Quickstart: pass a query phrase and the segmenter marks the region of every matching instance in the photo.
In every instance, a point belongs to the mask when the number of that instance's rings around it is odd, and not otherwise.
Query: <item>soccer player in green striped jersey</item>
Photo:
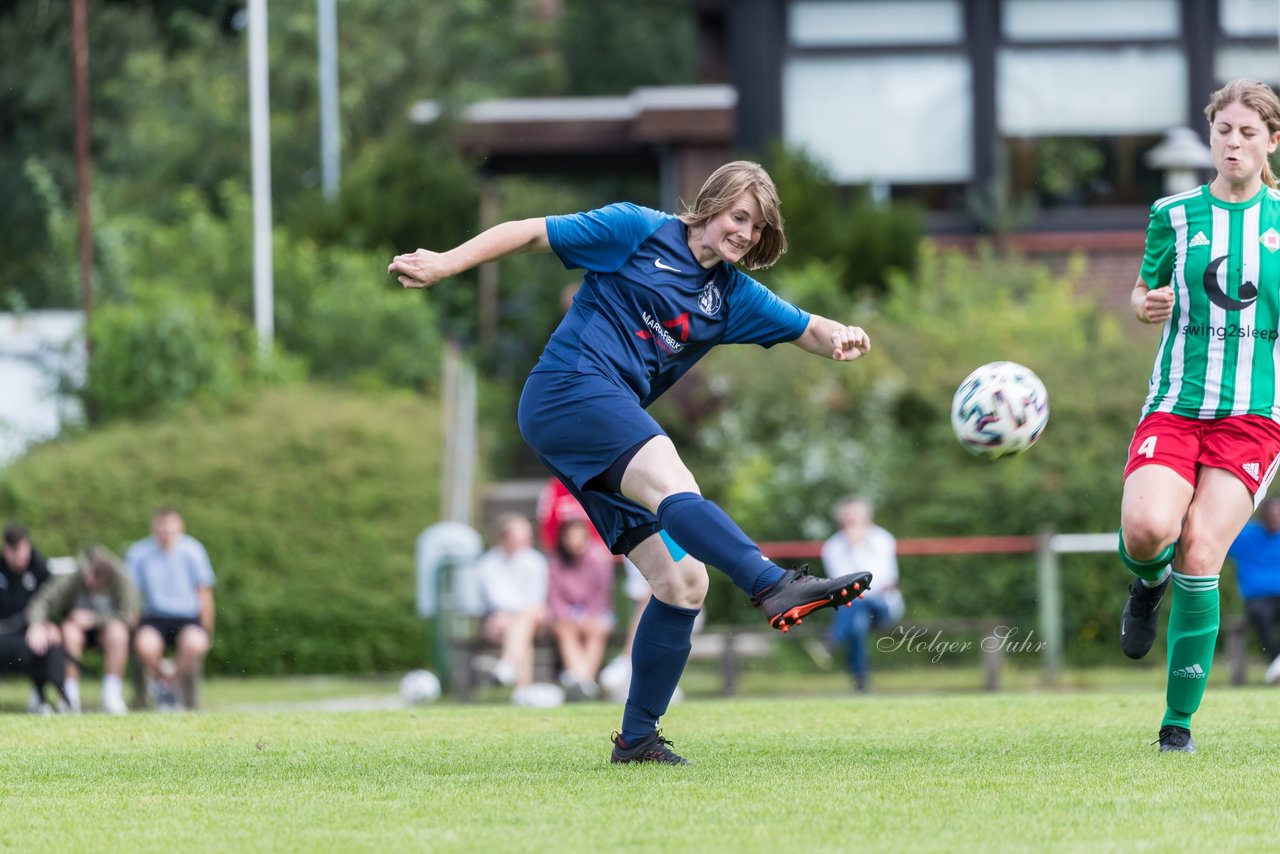
[[[1208,185],[1158,200],[1152,208],[1142,269],[1130,299],[1137,320],[1164,325],[1144,409],[1129,449],[1121,511],[1120,558],[1135,577],[1122,618],[1120,644],[1128,657],[1143,658],[1155,641],[1159,603],[1172,582],[1168,638],[1166,709],[1157,738],[1162,751],[1195,752],[1189,725],[1204,695],[1219,626],[1219,573],[1229,547],[1267,491],[1280,457],[1280,407],[1277,400],[1280,324],[1280,191],[1267,159],[1280,142],[1280,100],[1270,88],[1256,80],[1240,78],[1214,93],[1206,109],[1216,176]]]

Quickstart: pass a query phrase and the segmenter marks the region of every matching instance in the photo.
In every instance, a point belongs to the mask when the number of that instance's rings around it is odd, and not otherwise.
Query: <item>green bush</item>
[[[149,290],[139,292],[138,299],[129,303],[110,303],[99,308],[92,317],[89,332],[94,348],[81,396],[93,421],[154,415],[196,396],[222,401],[242,389],[258,372],[254,366],[256,337],[238,315],[218,307],[209,295]]]
[[[274,324],[276,341],[284,352],[304,358],[314,378],[341,380],[371,376],[386,384],[422,389],[438,374],[440,349],[436,308],[419,294],[407,293],[385,271],[390,255],[296,238],[280,227],[273,231]],[[170,222],[156,223],[143,216],[117,215],[103,225],[112,235],[108,268],[121,271],[117,289],[133,297],[145,294],[191,294],[190,299],[205,299],[202,310],[240,330],[253,316],[253,270],[252,201],[244,188],[226,182],[216,208],[193,187],[180,192],[175,202],[182,213]],[[212,301],[235,312],[236,318],[212,310]],[[124,315],[135,310],[127,299],[118,312]],[[145,332],[146,318],[136,318],[131,322]],[[166,305],[179,297],[165,297]]]
[[[46,554],[67,554],[93,540],[119,550],[147,534],[151,510],[169,502],[182,510],[190,533],[208,548],[216,574],[217,632],[208,667],[214,672],[255,674],[389,671],[419,666],[428,660],[427,626],[414,613],[413,547],[417,533],[437,520],[441,435],[438,408],[407,392],[359,394],[318,387],[294,386],[240,399],[240,410],[215,414],[191,406],[159,422],[106,426],[80,438],[41,445],[0,473],[0,518],[22,519]]]

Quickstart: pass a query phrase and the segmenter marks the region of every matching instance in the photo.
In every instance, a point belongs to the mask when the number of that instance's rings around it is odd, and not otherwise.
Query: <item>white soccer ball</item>
[[[1007,361],[998,361],[981,366],[966,377],[954,394],[951,411],[951,422],[955,435],[965,448],[978,455],[993,458],[1019,454],[1031,447],[1039,438],[1047,423],[1049,415],[1049,399],[1044,385],[1034,372],[1022,365]]]
[[[440,680],[434,673],[426,670],[415,670],[406,674],[399,683],[399,692],[402,699],[409,705],[423,705],[434,702],[440,698],[442,691]]]

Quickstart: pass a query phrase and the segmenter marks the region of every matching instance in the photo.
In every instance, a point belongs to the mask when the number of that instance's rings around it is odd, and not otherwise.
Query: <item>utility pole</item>
[[[321,164],[323,194],[327,202],[334,202],[338,198],[341,170],[340,155],[338,61],[336,0],[317,0],[318,77],[320,100]]]
[[[253,277],[255,326],[258,336],[260,356],[265,359],[271,354],[274,330],[273,305],[272,214],[267,36],[267,0],[249,0],[248,30],[253,214]]]
[[[90,200],[90,153],[87,16],[86,0],[71,0],[73,39],[73,62],[75,129],[75,156],[77,168],[78,251],[80,270],[80,295],[86,333],[86,341],[93,300],[93,245]]]

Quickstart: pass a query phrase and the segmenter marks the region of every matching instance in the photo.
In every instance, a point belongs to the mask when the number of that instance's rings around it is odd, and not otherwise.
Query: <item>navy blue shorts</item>
[[[603,378],[589,374],[534,372],[527,380],[518,407],[518,423],[522,435],[546,467],[558,477],[580,502],[599,533],[615,554],[625,554],[661,527],[653,513],[618,493],[587,486],[624,454],[650,438],[667,434],[631,394]]]

